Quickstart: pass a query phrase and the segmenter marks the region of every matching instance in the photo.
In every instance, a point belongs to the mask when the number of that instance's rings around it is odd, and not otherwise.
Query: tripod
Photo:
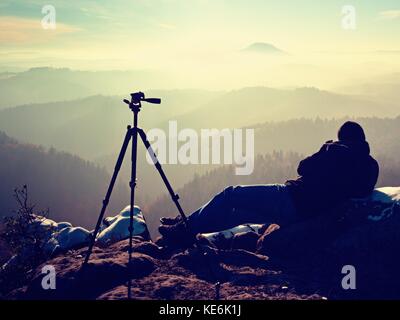
[[[148,140],[144,131],[138,127],[138,114],[141,109],[141,102],[160,104],[162,100],[155,98],[146,98],[142,92],[132,93],[130,101],[126,100],[123,101],[130,106],[129,107],[133,113],[133,127],[128,125],[126,134],[119,154],[111,180],[103,202],[94,232],[92,233],[86,256],[82,265],[82,269],[86,267],[92,253],[96,238],[98,233],[108,204],[119,172],[129,144],[132,140],[131,168],[130,195],[130,212],[129,235],[129,248],[128,253],[129,257],[128,266],[128,271],[131,270],[133,237],[133,218],[135,198],[136,176],[137,154],[138,135],[139,135],[150,155],[156,168],[160,175],[170,195],[178,210],[187,229],[189,228],[187,218],[179,202],[179,196],[175,193],[164,172]],[[131,277],[129,271],[128,284],[128,299],[131,299]],[[219,289],[219,282],[217,286]]]

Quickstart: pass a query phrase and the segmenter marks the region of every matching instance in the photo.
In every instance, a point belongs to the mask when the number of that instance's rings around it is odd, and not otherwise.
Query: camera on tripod
[[[141,108],[141,101],[154,104],[160,104],[162,99],[156,98],[146,98],[143,92],[131,93],[131,101],[125,99],[123,100],[129,107],[133,113],[133,127],[128,125],[127,130],[114,170],[113,174],[104,199],[102,203],[102,207],[94,230],[91,235],[86,256],[81,267],[83,271],[88,264],[95,244],[97,235],[99,232],[101,223],[104,217],[118,174],[120,170],[129,144],[132,142],[131,169],[131,179],[129,184],[131,193],[130,200],[130,214],[129,229],[128,266],[131,266],[133,247],[133,233],[134,229],[133,225],[136,181],[137,159],[137,149],[138,137],[140,137],[146,149],[155,160],[154,165],[161,177],[186,227],[189,228],[188,221],[186,216],[179,202],[179,196],[174,191],[164,172],[148,139],[144,130],[138,127],[138,115]],[[130,268],[128,268],[128,299],[131,299],[131,279]],[[220,285],[218,281],[216,284],[216,296],[219,297],[219,291]],[[197,247],[201,250],[200,246]]]
[[[161,103],[161,99],[157,98],[145,98],[145,94],[142,92],[137,92],[135,93],[131,93],[131,103],[136,105],[141,103],[142,101],[145,102],[155,104],[159,104]],[[125,102],[127,101],[125,100],[124,100]]]

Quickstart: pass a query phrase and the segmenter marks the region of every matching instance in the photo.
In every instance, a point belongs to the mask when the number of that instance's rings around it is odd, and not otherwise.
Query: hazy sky
[[[80,0],[24,0],[0,0],[0,67],[22,67],[43,66],[70,67],[76,69],[150,69],[167,73],[172,77],[171,86],[200,86],[211,87],[253,85],[309,85],[331,86],[345,79],[350,80],[399,70],[400,44],[400,0],[352,0],[348,2],[333,0],[322,1],[298,0],[103,0],[98,1]],[[254,42],[269,43],[288,53],[285,55],[257,54],[240,51]],[[52,4],[56,10],[56,30],[46,30],[42,28],[42,6]],[[342,26],[342,7],[348,3],[356,9],[356,30],[345,30]]]

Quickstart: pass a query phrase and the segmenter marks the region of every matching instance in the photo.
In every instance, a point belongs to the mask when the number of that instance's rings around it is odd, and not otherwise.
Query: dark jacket
[[[378,178],[379,168],[377,161],[370,154],[370,148],[366,141],[355,142],[327,141],[318,152],[300,162],[298,170],[299,177],[295,180],[290,180],[286,182],[294,201],[295,205],[299,212],[307,214],[312,214],[322,210],[334,207],[351,198],[355,198],[366,197],[373,191]]]

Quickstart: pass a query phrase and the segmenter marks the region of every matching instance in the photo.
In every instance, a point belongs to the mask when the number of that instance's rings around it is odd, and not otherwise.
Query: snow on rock
[[[400,206],[400,187],[384,187],[375,189],[369,197],[361,199],[354,199],[353,201],[354,205],[359,206],[356,208],[363,207],[367,207],[369,212],[367,218],[369,221],[376,222],[388,219],[390,217],[395,213],[396,207]]]
[[[232,243],[235,237],[245,233],[254,233],[260,236],[262,232],[263,224],[243,224],[245,225],[240,225],[233,228],[221,231],[220,232],[206,233],[198,235],[198,239],[200,240],[200,243],[207,245],[211,245],[218,248],[225,247],[227,248],[232,246]]]
[[[83,246],[88,244],[90,239],[90,232],[82,227],[64,227],[59,231],[55,232],[45,245],[43,249],[46,254],[50,256],[57,252],[64,252],[75,248],[79,248]]]
[[[91,232],[84,228],[80,227],[74,227],[70,222],[56,222],[45,217],[37,216],[31,227],[33,230],[41,232],[47,240],[43,248],[46,255],[50,256],[58,252],[64,252],[73,249],[83,247],[89,243]],[[101,228],[96,240],[99,245],[109,245],[129,237],[130,206],[126,206],[118,215],[104,218]],[[147,232],[147,228],[142,211],[136,206],[134,209],[134,219],[133,223],[134,229],[133,236],[142,235]]]
[[[383,188],[379,188],[375,189],[370,198],[374,201],[389,202],[400,202],[400,187],[381,187]]]
[[[103,220],[103,224],[100,232],[97,237],[97,243],[103,246],[111,244],[128,238],[130,234],[129,232],[130,216],[130,206],[127,206],[117,215],[113,217],[108,217]],[[135,205],[133,215],[133,235],[136,236],[147,235],[148,230],[146,224],[143,214],[141,210],[138,206]]]
[[[78,227],[73,227],[71,223],[67,222],[62,222],[58,223],[51,219],[42,216],[36,215],[33,220],[28,229],[28,233],[32,231],[32,234],[40,234],[43,238],[44,244],[41,248],[46,257],[50,257],[55,254],[61,252],[65,252],[71,249],[79,248],[87,244],[90,238],[90,232],[84,228]],[[22,263],[31,257],[33,251],[28,246],[23,252],[10,258],[0,269],[5,270],[11,268]]]
[[[81,248],[89,244],[91,231],[81,227],[74,227],[70,222],[60,222],[58,223],[51,219],[40,216],[36,216],[30,227],[31,232],[37,232],[43,235],[45,242],[42,249],[46,256],[50,257],[56,254],[73,249]],[[112,217],[108,217],[104,218],[98,235],[96,239],[97,244],[101,246],[107,246],[111,244],[129,238],[130,206],[127,206],[118,214]],[[148,238],[148,231],[143,214],[140,208],[135,206],[134,210],[133,225],[134,227],[133,236],[141,236],[146,239]],[[8,268],[24,260],[24,257],[20,257],[14,256],[5,264],[1,268]]]
[[[82,247],[83,245],[88,244],[90,237],[90,232],[82,227],[73,227],[71,223],[67,222],[62,222],[58,223],[51,219],[40,216],[36,216],[34,221],[31,226],[32,231],[40,232],[44,236],[46,241],[43,247],[43,251],[48,257],[58,252],[62,252],[67,251],[71,249]]]
[[[58,230],[61,230],[68,227],[72,227],[72,224],[68,222],[59,222],[57,225]]]
[[[28,232],[37,233],[39,233],[45,236],[51,237],[51,235],[56,229],[57,231],[57,224],[56,222],[52,220],[42,216],[36,215],[28,228]]]
[[[32,231],[41,231],[45,236],[46,242],[42,249],[48,257],[57,253],[83,247],[87,245],[90,239],[91,232],[81,227],[74,227],[70,222],[56,222],[45,217],[37,216],[31,225]],[[400,187],[384,187],[375,189],[369,197],[361,199],[354,199],[350,201],[347,210],[347,216],[360,218],[360,220],[367,221],[374,223],[385,221],[399,212],[400,204]],[[246,246],[253,246],[253,242],[265,231],[265,226],[258,224],[246,224],[224,231],[199,235],[199,239],[205,244],[217,247],[235,248],[235,241],[239,248],[246,248]],[[129,238],[130,206],[126,206],[118,215],[104,218],[101,228],[96,240],[99,246],[107,246],[119,241]],[[140,208],[136,206],[134,208],[133,235],[149,239],[147,226],[142,212]],[[9,263],[10,266],[17,258],[21,260],[21,257],[13,257]]]
[[[45,232],[49,233],[48,240],[43,249],[46,254],[50,256],[55,253],[67,251],[71,249],[83,247],[89,243],[91,232],[81,227],[73,227],[71,223],[67,222],[63,222],[57,223],[53,220],[41,217],[38,217],[38,224],[34,227],[41,228]],[[98,235],[96,239],[97,244],[104,246],[129,238],[130,206],[127,206],[118,214],[114,216],[104,218]],[[134,229],[133,234],[135,236],[140,236],[147,232],[147,228],[142,211],[139,207],[135,206],[134,210],[133,225]]]

